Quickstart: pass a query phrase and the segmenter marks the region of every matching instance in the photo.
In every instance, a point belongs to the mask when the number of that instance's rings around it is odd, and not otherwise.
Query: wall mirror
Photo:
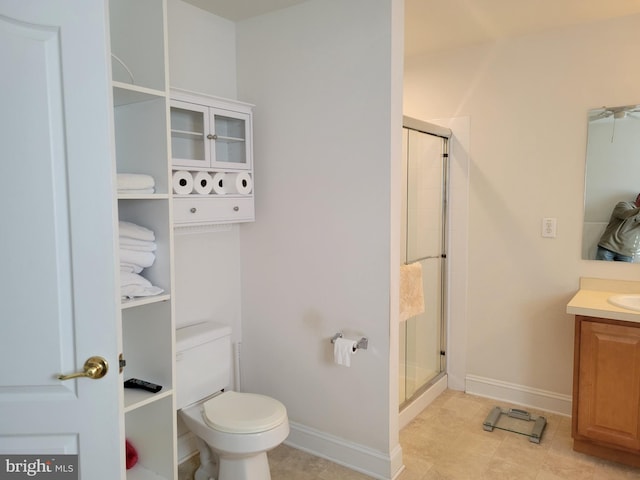
[[[640,104],[615,107],[605,107],[589,110],[588,115],[588,131],[586,157],[585,190],[585,211],[583,231],[582,259],[595,260],[599,243],[614,209],[619,202],[634,202],[640,191]],[[633,257],[633,262],[640,262],[640,221],[638,221],[638,253]]]

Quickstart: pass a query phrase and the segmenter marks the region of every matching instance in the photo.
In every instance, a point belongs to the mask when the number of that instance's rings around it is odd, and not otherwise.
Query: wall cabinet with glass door
[[[171,121],[172,163],[175,168],[182,167],[201,169],[214,169],[249,170],[252,166],[252,140],[251,129],[252,105],[184,91],[176,89],[171,89]]]
[[[214,224],[247,222],[254,221],[252,120],[253,106],[245,103],[172,88],[170,110],[174,225],[180,227],[198,227]]]

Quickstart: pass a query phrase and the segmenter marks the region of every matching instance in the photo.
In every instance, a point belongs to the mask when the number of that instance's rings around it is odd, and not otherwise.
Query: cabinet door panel
[[[211,111],[211,123],[215,132],[215,146],[213,151],[212,166],[236,169],[247,169],[251,167],[250,162],[251,155],[250,116],[244,113],[212,108]]]
[[[581,327],[577,434],[601,442],[640,452],[640,328],[620,325],[583,321]]]
[[[211,142],[207,137],[210,133],[208,107],[176,101],[171,101],[171,128],[172,160],[173,166],[181,166],[201,168],[210,168],[210,155],[209,151]]]

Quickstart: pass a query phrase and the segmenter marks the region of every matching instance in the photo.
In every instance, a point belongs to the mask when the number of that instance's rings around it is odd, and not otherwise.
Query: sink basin
[[[608,301],[612,304],[624,308],[640,312],[640,294],[620,294],[616,295],[613,295],[608,298]]]

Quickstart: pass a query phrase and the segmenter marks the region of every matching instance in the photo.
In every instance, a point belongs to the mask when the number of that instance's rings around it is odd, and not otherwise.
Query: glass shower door
[[[401,329],[401,339],[404,338],[404,371],[400,373],[404,380],[404,398],[400,398],[401,404],[408,401],[444,372],[444,296],[446,251],[445,244],[445,226],[447,170],[446,139],[441,137],[405,128],[406,168],[406,224],[405,228],[406,242],[404,260],[407,264],[419,262],[422,269],[425,311],[407,320]]]

